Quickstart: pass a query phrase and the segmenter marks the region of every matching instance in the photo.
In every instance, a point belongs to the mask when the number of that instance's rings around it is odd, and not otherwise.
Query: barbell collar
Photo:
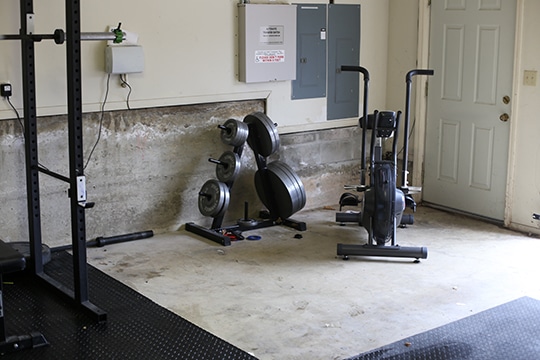
[[[111,32],[90,32],[86,33],[81,33],[81,39],[82,41],[103,40],[112,41],[116,43],[119,42],[126,40],[126,33],[122,31],[121,39],[115,33]]]

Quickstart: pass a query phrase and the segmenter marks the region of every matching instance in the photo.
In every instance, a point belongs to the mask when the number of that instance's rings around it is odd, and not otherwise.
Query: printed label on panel
[[[285,50],[259,50],[255,51],[255,63],[280,63],[285,62]]]
[[[284,40],[284,26],[280,25],[274,25],[272,26],[264,26],[260,27],[259,42],[262,44],[283,44]]]

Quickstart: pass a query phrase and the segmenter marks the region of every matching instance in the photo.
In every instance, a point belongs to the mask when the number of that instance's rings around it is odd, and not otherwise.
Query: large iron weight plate
[[[227,151],[222,154],[218,160],[220,162],[216,166],[216,175],[219,181],[229,184],[232,183],[239,173],[241,167],[240,156],[236,153],[231,151]]]
[[[293,199],[294,209],[294,213],[302,209],[305,205],[307,199],[304,186],[301,180],[291,167],[287,164],[283,162],[279,161],[273,161],[270,166],[273,168],[275,167],[277,172],[278,169],[282,171],[284,175],[288,177],[296,187],[296,198]]]
[[[306,204],[302,200],[302,193],[299,188],[297,183],[293,180],[290,175],[280,167],[280,162],[273,162],[268,164],[267,168],[258,170],[255,174],[255,185],[257,193],[262,202],[269,210],[273,214],[283,219],[287,218],[302,208]]]
[[[212,217],[217,217],[224,214],[228,207],[230,199],[230,193],[226,184],[216,180],[212,179],[205,182],[199,193],[198,204],[199,209],[202,215]]]
[[[267,115],[261,112],[256,112],[246,116],[243,121],[249,125],[249,135],[247,141],[249,145],[256,153],[266,157],[271,155],[279,149],[280,143],[279,135],[276,126]]]
[[[220,135],[222,142],[228,145],[236,147],[243,145],[246,141],[248,137],[249,133],[249,129],[248,124],[238,120],[232,119],[228,119],[223,125]]]

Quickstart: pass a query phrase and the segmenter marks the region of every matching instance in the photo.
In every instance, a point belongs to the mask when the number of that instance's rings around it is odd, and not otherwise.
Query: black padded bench
[[[28,335],[14,336],[7,336],[5,328],[3,298],[3,274],[15,272],[24,270],[26,263],[24,256],[20,253],[12,248],[9,244],[1,240],[0,241],[0,354],[3,354],[20,350],[48,345],[48,343],[42,334],[38,332],[32,332]]]

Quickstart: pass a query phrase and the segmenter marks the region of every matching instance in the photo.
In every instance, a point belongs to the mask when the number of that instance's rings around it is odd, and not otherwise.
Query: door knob
[[[509,115],[506,113],[502,113],[504,114],[501,114],[499,118],[500,118],[501,121],[506,122],[509,120]]]

